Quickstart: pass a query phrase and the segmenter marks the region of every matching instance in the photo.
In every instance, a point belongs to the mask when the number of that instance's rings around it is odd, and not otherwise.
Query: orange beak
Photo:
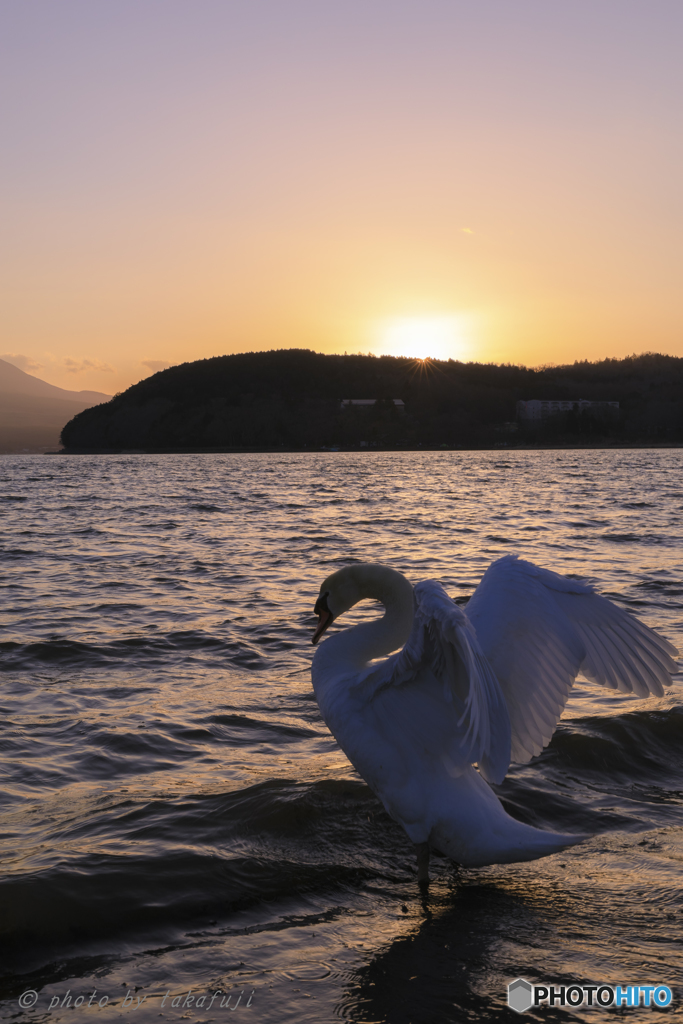
[[[319,617],[318,624],[312,638],[313,645],[317,644],[318,641],[327,628],[333,620],[333,615],[327,610],[325,609],[320,612]]]
[[[318,624],[316,629],[312,638],[313,645],[315,645],[324,632],[332,622],[334,617],[328,607],[327,600],[330,592],[326,592],[320,596],[316,602],[313,613],[319,616]]]

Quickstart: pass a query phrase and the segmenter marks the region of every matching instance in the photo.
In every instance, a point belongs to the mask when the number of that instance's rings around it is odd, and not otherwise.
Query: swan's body
[[[509,817],[488,784],[503,780],[511,760],[527,761],[549,743],[576,676],[641,696],[660,695],[675,668],[673,645],[585,585],[509,556],[491,564],[464,613],[435,581],[411,585],[399,572],[379,565],[360,564],[337,571],[323,583],[315,612],[320,616],[314,644],[333,619],[364,598],[373,598],[385,605],[385,617],[330,636],[315,653],[312,670],[313,685],[322,716],[348,758],[418,848],[419,877],[426,879],[429,845],[465,866],[536,859],[582,841],[585,836],[555,834],[534,828]]]

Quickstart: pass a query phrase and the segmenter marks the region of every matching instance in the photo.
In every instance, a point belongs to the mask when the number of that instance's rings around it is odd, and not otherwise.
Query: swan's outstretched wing
[[[381,715],[385,728],[388,721],[395,721],[397,734],[413,738],[415,747],[428,747],[433,756],[442,756],[449,771],[457,774],[476,762],[487,781],[501,782],[510,763],[510,727],[506,703],[496,678],[481,649],[469,620],[438,583],[427,581],[415,586],[415,616],[410,638],[401,652],[377,666],[370,666],[358,676],[350,688],[354,696],[367,706],[372,703]]]
[[[661,695],[676,667],[673,657],[678,653],[668,641],[587,586],[512,556],[507,556],[491,564],[467,606],[467,616],[475,628],[477,638],[498,679],[507,702],[512,732],[512,760],[523,762],[540,753],[553,734],[577,674],[604,686],[640,696]]]

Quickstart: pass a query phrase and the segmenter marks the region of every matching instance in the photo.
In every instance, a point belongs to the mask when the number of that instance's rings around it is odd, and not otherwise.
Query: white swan
[[[412,585],[398,571],[376,564],[356,564],[337,571],[323,582],[314,612],[320,617],[313,639],[315,645],[330,623],[365,597],[382,602],[385,615],[329,637],[317,650],[312,665],[313,688],[323,718],[352,764],[417,846],[419,881],[427,881],[430,845],[462,865],[471,866],[536,859],[582,841],[586,836],[554,834],[534,828],[509,817],[487,782],[501,783],[512,760],[526,762],[551,740],[576,675],[623,692],[661,696],[675,669],[676,650],[668,641],[585,585],[509,555],[490,565],[464,612],[434,580]]]

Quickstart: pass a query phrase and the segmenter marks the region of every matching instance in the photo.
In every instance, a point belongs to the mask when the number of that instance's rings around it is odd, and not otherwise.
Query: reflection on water
[[[478,873],[453,869],[419,902],[403,908],[413,929],[380,950],[358,970],[340,1007],[342,1018],[361,1022],[386,1021],[407,1024],[414,1021],[515,1020],[506,1003],[507,982],[522,975],[533,984],[582,985],[610,980],[668,976],[675,983],[682,960],[675,951],[681,929],[680,866],[683,856],[679,827],[626,846],[610,836],[588,855],[563,854],[533,866],[499,867]],[[538,1012],[538,1019],[584,1019],[603,1010],[582,1008],[578,1018],[568,1009],[543,1007]],[[650,1011],[628,1010],[642,1020]]]
[[[506,1019],[510,1012],[503,998],[503,945],[511,932],[536,934],[545,921],[522,896],[491,884],[465,884],[456,874],[439,892],[434,892],[412,911],[415,929],[379,952],[359,970],[340,1008],[343,1019],[358,1021],[389,1021],[401,1024],[432,1019],[445,1021],[456,1020]]]
[[[412,846],[344,759],[320,719],[309,683],[313,603],[323,576],[353,559],[390,563],[413,579],[436,578],[458,599],[466,600],[490,561],[510,551],[559,571],[589,579],[683,647],[680,556],[681,452],[388,453],[231,456],[4,457],[0,462],[6,626],[0,644],[3,767],[0,862],[1,1017],[16,1020],[20,993],[35,989],[38,1002],[23,1015],[53,1023],[75,1019],[64,994],[106,993],[112,1005],[96,1011],[117,1018],[129,990],[142,999],[134,1019],[221,1019],[227,1008],[172,1004],[219,990],[244,1018],[264,1022],[348,1020],[391,1024],[520,1019],[506,1007],[507,983],[520,975],[535,983],[675,983],[680,974],[683,765],[679,682],[660,700],[643,701],[578,685],[551,746],[529,765],[515,767],[498,791],[510,813],[541,828],[596,833],[586,844],[539,862],[459,871],[438,857],[427,898],[416,887]],[[542,1008],[537,1020],[586,1019],[604,1012]],[[370,606],[347,617],[376,615]],[[630,1009],[630,1021],[652,1012]]]

